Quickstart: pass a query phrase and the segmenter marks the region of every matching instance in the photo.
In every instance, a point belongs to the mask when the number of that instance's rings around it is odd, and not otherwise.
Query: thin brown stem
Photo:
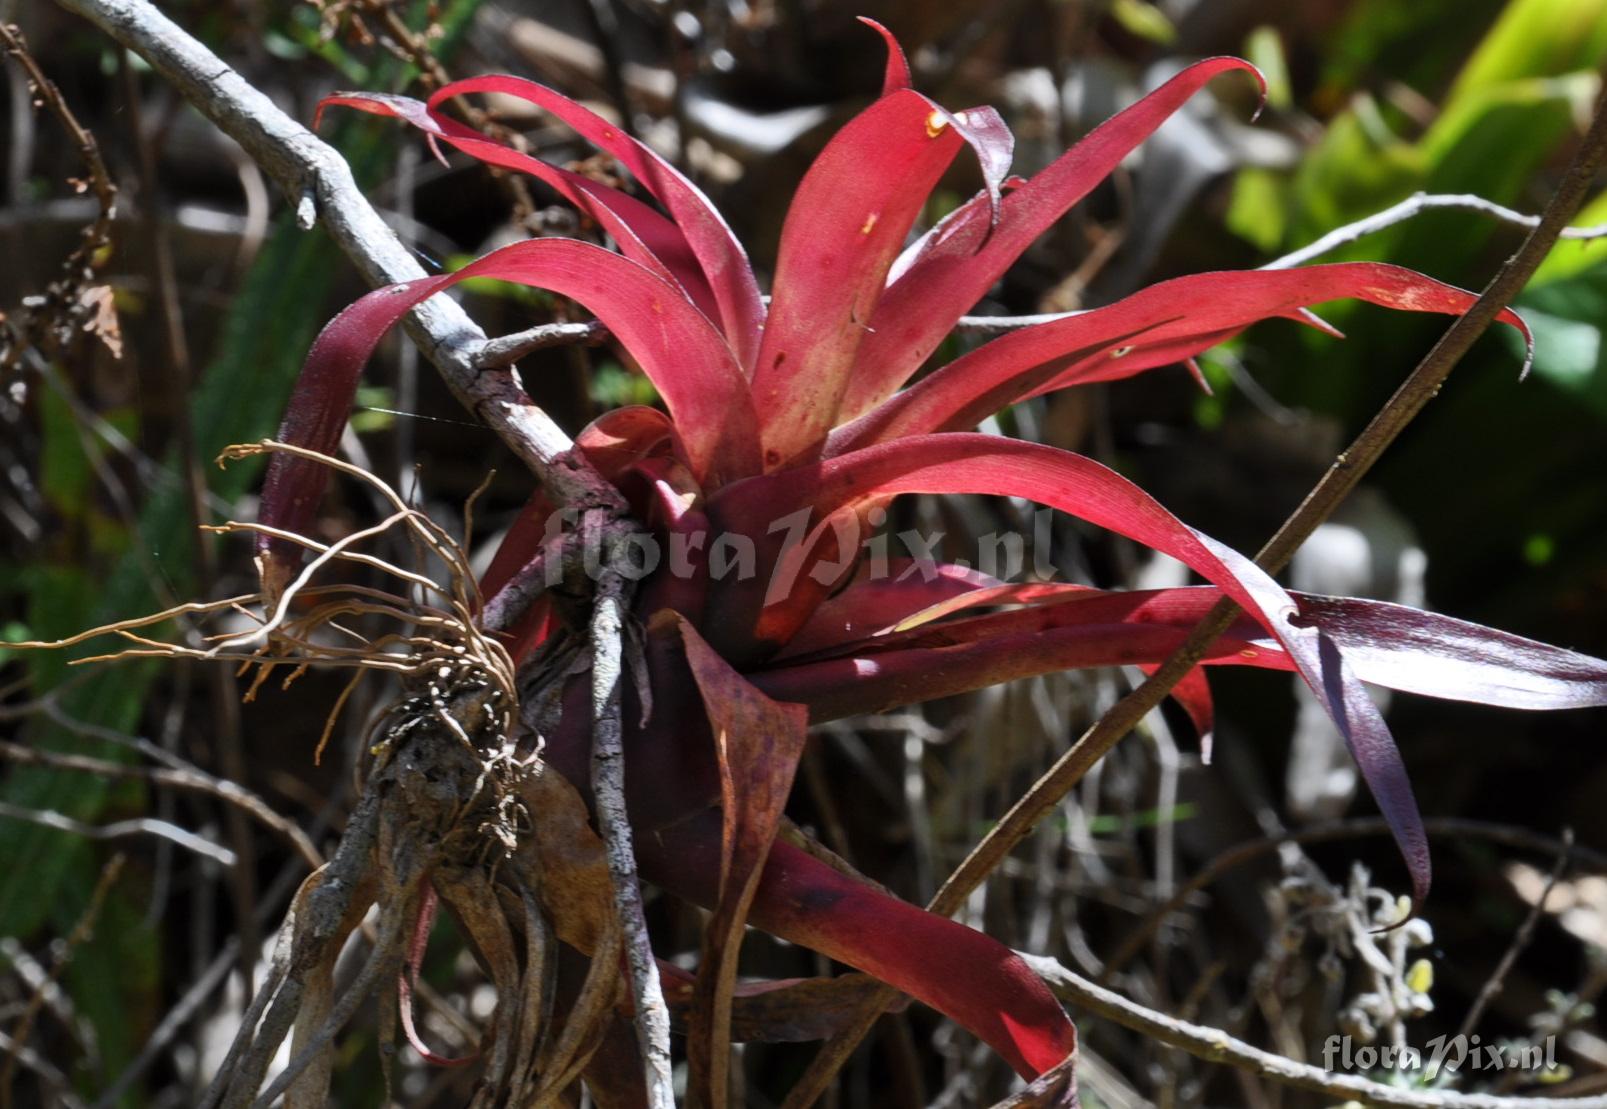
[[[1519,956],[1531,941],[1537,926],[1544,914],[1551,894],[1571,865],[1575,838],[1571,829],[1564,829],[1562,846],[1541,891],[1491,974],[1485,981],[1457,1030],[1457,1038],[1465,1039],[1473,1033],[1488,1006],[1500,993],[1511,970]]]

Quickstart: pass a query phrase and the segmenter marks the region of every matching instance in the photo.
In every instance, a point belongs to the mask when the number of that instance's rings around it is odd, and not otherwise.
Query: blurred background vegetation
[[[1250,57],[1269,77],[1267,108],[1252,126],[1249,82],[1221,80],[1043,241],[977,311],[1021,314],[1098,305],[1176,273],[1256,266],[1418,193],[1470,195],[1537,212],[1585,126],[1607,54],[1604,0],[1165,0],[440,0],[342,0],[268,5],[174,1],[164,9],[300,118],[337,87],[415,91],[450,73],[520,72],[608,110],[689,169],[766,271],[793,186],[815,150],[879,87],[882,44],[852,17],[877,17],[905,42],[921,90],[953,107],[994,103],[1018,133],[1016,173],[1027,174],[1189,59],[1224,52]],[[198,536],[194,524],[252,517],[255,473],[209,464],[222,446],[271,434],[308,343],[361,282],[320,232],[298,232],[263,175],[139,63],[51,4],[0,4],[99,148],[118,196],[107,221],[77,145],[7,57],[0,234],[0,628],[6,641],[54,637],[191,598],[251,589],[248,551]],[[1221,675],[1217,765],[1202,769],[1182,719],[1160,718],[1113,756],[972,909],[972,921],[1013,943],[1110,979],[1131,996],[1305,1059],[1376,991],[1341,912],[1367,897],[1358,862],[1388,891],[1405,884],[1385,840],[1359,834],[1235,866],[1117,968],[1106,963],[1180,885],[1232,844],[1351,811],[1348,786],[1295,759],[1301,712],[1289,682],[1253,673]],[[146,778],[22,764],[12,746],[0,772],[0,1040],[0,1104],[188,1105],[232,1030],[243,984],[306,866],[272,830],[204,791],[173,790]],[[1487,338],[1389,455],[1306,574],[1607,656],[1607,242],[1561,244],[1519,302],[1539,344],[1534,374],[1520,385],[1516,343]],[[1258,546],[1432,342],[1443,322],[1341,303],[1323,310],[1346,340],[1269,323],[1205,358],[1209,397],[1180,368],[1020,406],[1005,426],[1116,464],[1189,522],[1245,550]],[[973,838],[1128,680],[1109,674],[1058,676],[900,717],[833,727],[811,751],[794,815],[910,899],[924,900]],[[365,721],[384,694],[347,706],[336,759],[310,756],[341,681],[316,674],[241,706],[232,674],[185,664],[69,669],[66,657],[0,650],[0,732],[8,742],[139,766],[176,765],[242,783],[323,844],[341,827]],[[1397,698],[1390,715],[1426,814],[1578,837],[1580,873],[1607,843],[1607,718],[1599,711],[1529,716]],[[518,234],[592,234],[538,186],[497,178],[457,157],[439,166],[398,125],[334,117],[324,127],[424,264],[448,268]],[[484,536],[509,522],[529,483],[491,434],[471,424],[413,352],[393,341],[371,368],[344,452],[413,493],[445,522],[494,466]],[[1484,830],[1439,837],[1432,935],[1391,981],[1413,1001],[1412,1043],[1457,1028],[1523,919],[1552,860]],[[1607,882],[1568,877],[1478,1027],[1489,1038],[1560,1034],[1571,1092],[1602,1089],[1607,1047],[1590,1003],[1607,982]],[[888,1018],[834,1093],[841,1105],[973,1104],[1005,1084],[963,1036],[919,1011]],[[1316,1104],[1084,1019],[1088,1104]],[[1392,261],[1476,289],[1517,244],[1523,229],[1472,210],[1431,210],[1325,257]],[[652,393],[606,346],[540,353],[521,366],[528,388],[567,428]],[[444,923],[431,947],[428,1037],[459,1048],[490,999]],[[1124,544],[1066,525],[1054,551],[1065,575],[1115,585],[1161,580]],[[476,285],[465,296],[490,333],[573,316],[563,301]],[[615,174],[552,121],[491,102],[496,122],[548,159]],[[745,1052],[749,1104],[777,1103],[809,1049],[774,1045]],[[210,857],[143,833],[110,840],[39,825],[40,811],[99,827],[144,816],[206,837]],[[473,1077],[402,1060],[401,1104],[462,1105]],[[371,1012],[352,1036],[339,1104],[380,1104]],[[908,509],[959,534],[989,532],[1012,505]],[[813,973],[805,954],[753,942],[747,972]],[[695,953],[695,917],[658,902],[654,925]],[[323,525],[336,536],[370,516],[371,504],[333,501]],[[931,202],[936,220],[976,185],[960,165]],[[1607,224],[1607,192],[1578,221]]]

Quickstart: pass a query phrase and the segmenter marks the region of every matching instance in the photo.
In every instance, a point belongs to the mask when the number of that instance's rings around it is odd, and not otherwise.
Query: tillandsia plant
[[[266,600],[282,609],[330,471],[306,452],[335,450],[363,367],[380,338],[413,307],[471,277],[516,282],[572,298],[597,315],[622,353],[653,382],[664,406],[611,410],[577,436],[577,448],[629,505],[643,568],[631,597],[635,635],[625,709],[626,801],[644,879],[712,910],[697,980],[670,979],[671,1001],[686,1001],[694,1075],[711,1103],[723,1102],[723,1044],[734,1034],[766,1035],[762,1018],[732,1014],[737,951],[744,921],[868,973],[965,1025],[1030,1080],[1073,1057],[1076,1033],[1060,1005],[1020,958],[984,934],[902,902],[812,846],[782,815],[808,725],[1067,668],[1160,664],[1221,597],[1244,612],[1202,662],[1298,672],[1328,711],[1393,831],[1420,903],[1431,877],[1425,835],[1399,753],[1363,683],[1497,706],[1545,710],[1607,703],[1607,662],[1392,603],[1289,593],[1245,557],[1192,529],[1122,476],[1081,455],[973,429],[998,410],[1042,394],[1180,364],[1262,320],[1282,316],[1324,328],[1310,306],[1346,297],[1407,311],[1461,314],[1474,296],[1407,269],[1364,263],[1199,274],[1160,283],[1113,304],[1004,334],[940,368],[921,372],[946,335],[1033,242],[1214,76],[1253,67],[1232,57],[1198,62],[1101,126],[1029,181],[1009,176],[1013,137],[992,108],[950,112],[913,90],[902,54],[891,36],[883,93],[832,137],[801,182],[786,219],[768,303],[740,244],[702,194],[668,162],[606,120],[549,88],[514,76],[483,76],[443,86],[428,99],[346,92],[324,102],[400,119],[483,162],[544,180],[611,237],[618,251],[564,237],[515,242],[448,274],[377,290],[338,315],[314,344],[285,419],[262,499],[258,554]],[[525,751],[577,787],[589,780],[592,742],[583,579],[589,552],[572,510],[536,490],[482,578],[477,619],[519,670]],[[866,561],[860,540],[896,496],[927,493],[1021,497],[1111,530],[1183,562],[1209,585],[1139,592],[993,580],[967,567]],[[548,111],[619,162],[650,201],[538,160],[454,120],[444,106],[475,92],[517,97]],[[910,242],[932,188],[967,147],[980,165],[983,190]],[[615,931],[558,923],[560,938],[602,964],[620,965]],[[462,878],[426,878],[413,906],[426,929],[437,894],[461,913],[472,898]],[[1203,668],[1174,691],[1204,735],[1212,722]],[[469,927],[488,964],[514,959],[507,934]],[[538,841],[544,814],[528,812]],[[1500,320],[1528,334],[1510,310]]]

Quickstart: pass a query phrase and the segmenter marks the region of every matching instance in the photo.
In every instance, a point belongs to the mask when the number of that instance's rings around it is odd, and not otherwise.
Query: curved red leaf
[[[361,369],[384,333],[414,306],[470,277],[488,277],[548,289],[586,304],[636,358],[671,410],[682,451],[697,477],[711,485],[757,470],[753,412],[745,380],[726,344],[707,320],[675,289],[639,265],[597,246],[556,238],[519,242],[492,252],[452,274],[416,280],[374,291],[350,306],[326,326],[313,345],[291,397],[278,437],[285,441],[332,454],[347,419]],[[304,531],[328,481],[327,468],[289,455],[276,453],[267,471],[260,515],[262,523],[288,530]],[[259,546],[269,558],[284,558],[276,544]]]
[[[435,90],[426,104],[434,110],[446,99],[475,92],[494,92],[512,96],[534,104],[556,116],[587,140],[615,157],[665,207],[696,257],[718,305],[721,326],[742,367],[752,367],[765,317],[764,306],[746,254],[727,224],[703,193],[665,159],[600,116],[558,92],[534,82],[507,75],[486,75],[453,82]]]
[[[803,706],[776,702],[756,690],[715,653],[684,618],[675,618],[688,666],[702,698],[713,736],[721,785],[721,830],[718,891],[705,934],[694,996],[693,1025],[687,1052],[697,1101],[715,1108],[726,1105],[732,1001],[743,928],[788,798],[807,735],[807,713]]]
[[[321,100],[317,113],[334,104],[374,114],[402,119],[424,132],[433,140],[441,139],[482,162],[531,175],[547,183],[588,217],[600,224],[618,243],[622,253],[679,287],[713,320],[720,319],[718,306],[696,257],[681,230],[663,215],[626,193],[511,148],[431,108],[423,102],[400,95],[360,92],[339,92]]]
[[[897,268],[900,275],[890,286],[869,323],[872,331],[860,348],[852,382],[843,399],[840,416],[851,419],[871,409],[907,381],[966,310],[974,305],[1033,241],[1109,174],[1130,152],[1214,76],[1236,68],[1260,76],[1251,64],[1235,58],[1215,58],[1196,63],[1129,108],[1105,122],[1044,170],[1004,197],[998,219],[993,221],[990,198],[980,194],[933,230]]]
[[[423,884],[412,940],[409,946],[405,969],[397,975],[397,997],[400,1020],[406,1040],[424,1060],[433,1065],[449,1068],[461,1067],[474,1062],[481,1056],[477,1049],[466,1056],[453,1057],[441,1056],[428,1047],[415,1027],[412,991],[417,982],[427,947],[429,935],[438,914],[439,898],[433,885],[427,881]]]
[[[888,53],[881,95],[886,96],[912,87],[912,80],[907,59],[901,45],[891,31],[878,21],[865,16],[858,16],[858,21],[876,31],[884,40]]]
[[[752,925],[878,977],[960,1023],[999,1052],[1022,1076],[1031,1078],[1057,1065],[1076,1047],[1076,1033],[1063,1009],[1040,980],[1013,951],[984,934],[921,909],[844,875],[786,842],[776,842],[770,851],[750,910]],[[719,866],[719,826],[711,813],[660,829],[639,843],[638,852],[644,875],[677,895],[704,905],[712,903]]]
[[[1395,265],[1357,262],[1284,270],[1231,271],[1195,274],[1155,284],[1114,304],[1001,336],[920,380],[832,436],[830,454],[905,435],[971,428],[1008,404],[1073,384],[1114,380],[1192,355],[1258,321],[1276,317],[1296,317],[1308,305],[1349,298],[1402,310],[1459,315],[1477,299],[1476,295]],[[1519,330],[1531,346],[1532,338],[1522,319],[1508,308],[1497,318]]]
[[[1063,625],[1040,631],[1003,630],[971,640],[881,649],[873,641],[817,659],[786,660],[746,675],[753,684],[774,699],[807,704],[812,724],[873,712],[968,692],[1004,682],[1058,671],[1122,665],[1158,665],[1186,640],[1190,628],[1111,621]],[[1206,655],[1206,663],[1246,665],[1293,671],[1293,664],[1282,650],[1261,639],[1246,638],[1244,626],[1218,640]]]
[[[823,519],[866,502],[906,493],[962,493],[1024,497],[1079,516],[1183,561],[1250,612],[1283,646],[1344,737],[1393,832],[1411,873],[1415,899],[1421,900],[1430,884],[1427,841],[1400,755],[1378,710],[1322,629],[1296,626],[1289,619],[1299,613],[1288,594],[1251,561],[1188,527],[1140,489],[1091,459],[1035,444],[971,434],[946,434],[911,438],[871,447],[804,469],[751,480],[726,491],[725,518],[750,520],[779,516],[788,506],[808,504]],[[757,628],[760,641],[784,642],[816,602],[805,588],[793,588],[785,599],[764,609]]]

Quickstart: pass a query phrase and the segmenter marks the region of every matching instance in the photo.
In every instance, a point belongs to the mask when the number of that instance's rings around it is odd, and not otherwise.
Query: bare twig
[[[1098,979],[1105,985],[1131,961],[1173,914],[1230,870],[1290,843],[1308,844],[1373,835],[1390,835],[1389,823],[1381,817],[1368,817],[1316,825],[1295,831],[1248,840],[1218,854],[1134,928],[1127,931],[1122,944],[1107,961]],[[1522,827],[1462,818],[1428,818],[1423,822],[1429,835],[1481,840],[1519,849],[1555,854],[1563,849],[1563,842]],[[1607,873],[1607,857],[1586,848],[1574,847],[1571,858]]]
[[[1572,863],[1574,834],[1571,829],[1564,829],[1561,849],[1540,893],[1504,952],[1495,969],[1483,984],[1457,1030],[1457,1038],[1465,1039],[1473,1032],[1487,1007],[1501,991],[1510,972],[1518,957],[1530,942],[1552,892]]]
[[[55,85],[47,78],[30,53],[18,26],[0,23],[0,48],[17,62],[25,74],[28,94],[55,116],[78,150],[87,172],[87,181],[73,181],[80,191],[92,191],[97,206],[94,218],[82,231],[77,245],[62,263],[59,277],[48,285],[38,305],[27,307],[16,323],[0,319],[0,369],[11,370],[24,352],[37,344],[53,351],[69,344],[77,333],[94,330],[114,353],[121,351],[109,289],[87,285],[104,263],[115,213],[116,191],[92,134],[80,124]]]
[[[650,1109],[671,1109],[674,1103],[669,1045],[669,1019],[647,930],[624,792],[625,779],[621,708],[624,673],[623,623],[625,618],[626,580],[614,566],[621,554],[615,542],[609,542],[608,556],[595,593],[591,627],[592,786],[598,823],[605,844],[616,909],[625,937],[625,952],[630,974],[636,1024],[643,1060]]]
[[[108,893],[122,871],[127,856],[120,853],[112,858],[102,870],[87,905],[67,937],[46,978],[37,984],[9,1036],[11,1047],[0,1067],[0,1109],[11,1109],[15,1070],[20,1061],[21,1051],[30,1035],[33,1023],[44,1003],[48,990],[53,987],[77,948],[90,938]]]
[[[238,808],[280,836],[313,870],[324,863],[321,854],[300,828],[277,812],[257,795],[233,782],[210,775],[197,767],[171,768],[138,767],[103,759],[48,751],[0,739],[0,758],[26,764],[45,765],[109,777],[131,777],[176,789],[208,794]]]
[[[1390,208],[1330,231],[1306,246],[1283,256],[1260,268],[1272,270],[1292,268],[1360,239],[1416,217],[1428,211],[1452,209],[1476,212],[1490,216],[1501,222],[1532,229],[1540,227],[1542,217],[1522,213],[1472,194],[1430,194],[1418,192]],[[1607,224],[1585,227],[1563,227],[1557,235],[1560,239],[1589,240],[1607,236]]]
[[[1386,1085],[1359,1076],[1338,1074],[1295,1061],[1244,1043],[1220,1029],[1198,1025],[1151,1010],[1077,975],[1052,958],[1022,953],[1022,957],[1064,1003],[1085,1008],[1101,1017],[1200,1058],[1241,1068],[1278,1082],[1361,1104],[1419,1109],[1607,1109],[1607,1096],[1574,1099],[1508,1096],[1438,1090],[1416,1090]]]
[[[1283,568],[1303,541],[1327,519],[1404,428],[1433,397],[1464,354],[1523,287],[1582,203],[1607,153],[1607,91],[1603,89],[1590,130],[1537,225],[1472,306],[1452,324],[1385,405],[1256,556],[1257,566],[1274,573]],[[930,902],[930,910],[949,916],[1109,750],[1159,704],[1241,612],[1237,605],[1227,599],[1215,606],[1185,642],[1147,680],[1112,707],[1065,752],[984,836]],[[825,1044],[785,1103],[785,1109],[799,1109],[812,1104],[896,993],[888,987],[865,1002],[860,1014]]]
[[[340,247],[374,286],[426,277],[414,257],[368,202],[340,154],[277,108],[270,99],[146,0],[60,0],[62,6],[89,20],[144,59],[204,115],[244,148],[294,202],[299,224],[309,229],[319,217]],[[618,493],[574,450],[572,440],[527,396],[513,372],[480,372],[474,357],[486,336],[453,301],[437,296],[411,313],[408,329],[460,400],[496,431],[534,472],[555,501],[578,508],[605,507],[623,509]]]
[[[1501,222],[1531,229],[1539,226],[1542,217],[1523,213],[1471,194],[1431,194],[1418,192],[1387,209],[1328,232],[1309,244],[1263,265],[1261,269],[1278,270],[1296,267],[1373,234],[1434,210],[1463,210],[1487,215]],[[1082,311],[1010,316],[964,316],[957,322],[956,331],[980,335],[995,335],[1081,315]],[[1607,237],[1607,224],[1585,227],[1564,227],[1557,238],[1573,240],[1591,240]]]
[[[0,801],[0,818],[16,819],[91,839],[108,841],[143,835],[152,835],[166,840],[227,867],[236,866],[237,858],[233,852],[179,826],[153,818],[137,817],[102,825],[87,824],[51,810],[36,810]]]
[[[474,351],[473,362],[476,368],[483,370],[505,367],[536,351],[557,346],[600,343],[608,338],[608,329],[598,320],[576,322],[541,324],[520,332],[488,339]]]

